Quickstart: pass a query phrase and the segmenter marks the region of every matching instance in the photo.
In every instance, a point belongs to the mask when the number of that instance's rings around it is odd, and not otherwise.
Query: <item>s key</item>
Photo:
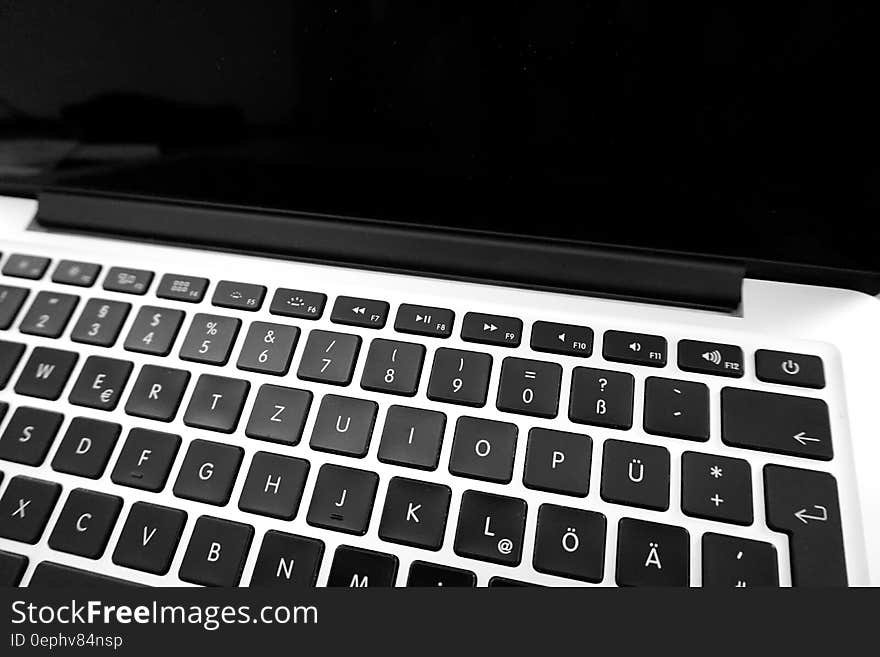
[[[574,422],[618,429],[629,429],[632,425],[634,377],[626,373],[579,367],[573,370],[569,412],[569,418]]]
[[[557,417],[562,369],[558,364],[518,358],[505,358],[502,363],[501,377],[496,405],[499,410],[547,418]]]

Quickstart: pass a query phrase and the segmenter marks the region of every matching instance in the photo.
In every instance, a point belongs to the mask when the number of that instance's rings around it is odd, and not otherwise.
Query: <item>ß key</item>
[[[426,396],[432,400],[477,407],[485,406],[492,365],[492,357],[488,354],[444,348],[436,349]]]
[[[361,340],[360,336],[317,330],[311,330],[301,358],[297,376],[304,380],[344,386],[350,384],[360,347]]]
[[[515,566],[520,564],[527,508],[525,501],[515,498],[468,490],[462,496],[454,547],[454,552],[460,556],[482,560],[509,566]]]
[[[425,353],[425,347],[417,344],[380,339],[374,339],[371,343],[360,384],[363,389],[409,396],[416,395]]]
[[[378,475],[372,472],[328,464],[324,464],[319,471],[307,516],[308,525],[359,535],[366,533],[378,484]]]
[[[618,536],[616,581],[619,586],[688,586],[690,553],[688,532],[683,528],[628,518],[622,518],[618,524]]]
[[[232,434],[237,426],[250,386],[249,381],[204,374],[199,377],[183,418],[184,423],[189,426]]]
[[[250,327],[243,346],[236,366],[243,370],[281,376],[287,374],[299,334],[298,327],[262,322],[253,322]]]
[[[97,299],[89,299],[86,304],[83,311],[72,330],[70,338],[75,342],[105,347],[110,347],[114,345],[131,308],[130,304],[122,302]]]
[[[285,586],[298,587],[314,587],[324,550],[324,543],[320,540],[289,534],[275,530],[270,530],[265,534],[250,582],[251,587]]]
[[[49,548],[93,559],[97,559],[103,554],[122,506],[122,498],[115,496],[80,488],[71,491],[67,499],[48,541]]]
[[[632,427],[634,378],[631,374],[618,372],[578,367],[573,370],[569,411],[569,418],[574,422],[618,429],[628,429]]]
[[[14,412],[0,438],[0,459],[35,466],[42,464],[64,419],[60,413],[27,407],[19,407]]]
[[[58,294],[44,291],[38,293],[24,317],[18,329],[22,333],[51,338],[58,338],[64,331],[79,301],[79,297],[67,294]]]
[[[144,306],[138,312],[124,343],[124,348],[129,351],[159,356],[167,356],[171,350],[185,315],[183,311],[151,306]]]
[[[56,401],[60,396],[78,359],[78,353],[40,347],[35,347],[19,376],[14,392],[23,395]]]
[[[61,486],[55,483],[24,476],[14,476],[9,482],[0,501],[0,537],[30,544],[38,543],[61,491]]]
[[[228,502],[243,456],[243,451],[240,447],[197,439],[191,442],[179,472],[173,491],[177,497],[223,506]]]
[[[502,363],[501,376],[497,400],[498,410],[547,418],[552,418],[557,416],[562,368],[558,364],[517,358],[505,358]]]
[[[225,365],[229,358],[232,348],[241,326],[241,319],[199,313],[194,316],[191,324],[180,351],[179,357],[184,360],[215,365]]]
[[[187,518],[186,512],[180,510],[143,502],[135,502],[131,507],[112,558],[114,564],[158,575],[165,575],[169,570]]]
[[[391,587],[395,583],[399,562],[396,556],[349,546],[341,545],[336,550],[327,583],[328,587]]]
[[[202,516],[197,520],[178,574],[183,581],[208,586],[236,586],[239,582],[254,533],[253,526],[209,516]]]

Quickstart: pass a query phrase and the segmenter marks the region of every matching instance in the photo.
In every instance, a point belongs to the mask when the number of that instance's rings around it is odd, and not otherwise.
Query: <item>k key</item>
[[[439,550],[442,545],[452,490],[447,486],[398,477],[393,477],[389,484],[379,530],[381,540],[433,550]]]
[[[504,358],[502,365],[497,404],[499,410],[547,418],[552,418],[557,416],[562,368],[558,364],[517,358]]]

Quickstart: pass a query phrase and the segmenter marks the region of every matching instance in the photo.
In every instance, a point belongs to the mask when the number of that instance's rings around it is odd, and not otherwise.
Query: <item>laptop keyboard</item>
[[[680,337],[638,332],[608,316],[578,325],[541,318],[491,315],[478,308],[433,306],[430,299],[388,299],[351,288],[346,295],[94,263],[12,253],[4,260],[0,291],[0,585],[187,583],[206,585],[448,586],[554,584],[754,586],[847,584],[847,572],[837,478],[825,467],[835,459],[824,361],[818,355],[713,342],[710,335]],[[112,577],[95,564],[108,559],[115,566]]]

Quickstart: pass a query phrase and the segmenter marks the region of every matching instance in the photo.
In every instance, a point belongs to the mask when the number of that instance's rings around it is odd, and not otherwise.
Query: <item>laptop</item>
[[[238,4],[127,2],[84,7],[17,3],[5,6],[0,40],[0,584],[12,586],[685,586],[728,587],[877,585],[880,581],[880,443],[876,436],[880,268],[878,240],[877,97],[869,90],[876,50],[871,9],[812,2],[794,8],[733,6],[659,7],[630,2],[489,5],[377,2],[341,6],[301,1]]]

